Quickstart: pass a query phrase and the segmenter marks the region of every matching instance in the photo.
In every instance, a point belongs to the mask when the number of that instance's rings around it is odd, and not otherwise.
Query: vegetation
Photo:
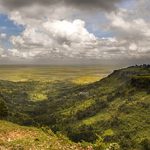
[[[6,118],[8,115],[8,109],[6,105],[4,99],[3,101],[1,97],[0,100],[0,119]]]
[[[80,144],[76,144],[68,140],[68,139],[61,135],[57,135],[57,137],[49,128],[48,130],[44,128],[39,129],[32,127],[27,127],[21,126],[8,122],[4,121],[0,121],[0,149],[4,149],[21,150],[40,150],[42,149],[47,150],[45,149],[54,150],[63,150],[61,149],[67,150],[71,150],[78,149],[83,150],[86,148],[83,148]],[[92,150],[92,147],[91,149],[87,148],[86,149],[87,150]]]
[[[22,125],[33,126],[40,128],[44,126],[47,127],[46,131],[51,128],[56,135],[58,132],[75,142],[82,142],[83,146],[92,145],[92,147],[97,150],[149,150],[150,144],[150,101],[150,82],[149,78],[150,74],[150,65],[142,65],[140,66],[134,66],[114,71],[114,72],[101,80],[90,84],[78,84],[72,81],[76,78],[65,78],[64,80],[42,81],[31,80],[23,81],[15,81],[17,82],[1,80],[0,83],[0,97],[3,102],[2,106],[7,113],[3,119]]]
[[[98,66],[24,66],[17,66],[13,65],[9,66],[10,65],[3,65],[5,66],[0,66],[0,80],[15,81],[13,82],[24,81],[39,81],[43,82],[47,81],[51,82],[56,81],[62,81],[66,80],[72,82],[76,84],[86,84],[94,82],[99,80],[108,74],[108,73],[116,67],[104,66],[106,67]]]

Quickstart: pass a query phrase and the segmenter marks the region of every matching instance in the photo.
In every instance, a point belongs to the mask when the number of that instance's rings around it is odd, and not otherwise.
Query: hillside
[[[42,126],[49,126],[54,132],[58,132],[58,131],[67,136],[73,141],[78,142],[85,141],[93,144],[93,147],[98,150],[101,150],[113,147],[114,149],[129,150],[146,150],[150,149],[150,101],[150,65],[143,65],[141,66],[135,66],[122,69],[115,71],[107,77],[94,83],[86,85],[78,85],[68,81],[58,81],[51,83],[47,82],[33,81],[16,82],[6,81],[1,81],[0,84],[1,91],[0,96],[2,100],[8,108],[7,120],[23,125]]]
[[[91,147],[87,148],[83,148],[78,144],[76,144],[70,141],[66,138],[61,135],[56,136],[50,129],[48,130],[47,130],[44,128],[39,129],[32,127],[18,126],[20,125],[15,124],[5,121],[0,121],[0,149],[3,150],[9,149],[14,150],[21,150],[19,149],[28,150],[39,150],[43,149],[43,150],[47,149],[52,150],[75,150],[92,150],[92,148]]]

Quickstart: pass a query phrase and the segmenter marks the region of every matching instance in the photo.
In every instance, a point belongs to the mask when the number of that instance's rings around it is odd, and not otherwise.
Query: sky
[[[150,1],[148,0],[0,0],[0,64],[133,64],[150,63]]]

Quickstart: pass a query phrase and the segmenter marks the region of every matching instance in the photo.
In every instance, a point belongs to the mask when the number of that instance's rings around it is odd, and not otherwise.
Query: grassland
[[[76,84],[86,84],[94,82],[99,80],[107,75],[112,71],[114,67],[106,66],[107,67],[99,66],[0,66],[0,80],[15,81],[15,82],[22,81],[43,81],[43,82],[47,81],[51,82],[58,81],[63,81],[65,80],[70,81]]]

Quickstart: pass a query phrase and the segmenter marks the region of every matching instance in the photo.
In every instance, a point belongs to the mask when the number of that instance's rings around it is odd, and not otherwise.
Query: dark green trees
[[[8,109],[3,99],[1,97],[0,100],[0,119],[4,118],[8,116]]]

